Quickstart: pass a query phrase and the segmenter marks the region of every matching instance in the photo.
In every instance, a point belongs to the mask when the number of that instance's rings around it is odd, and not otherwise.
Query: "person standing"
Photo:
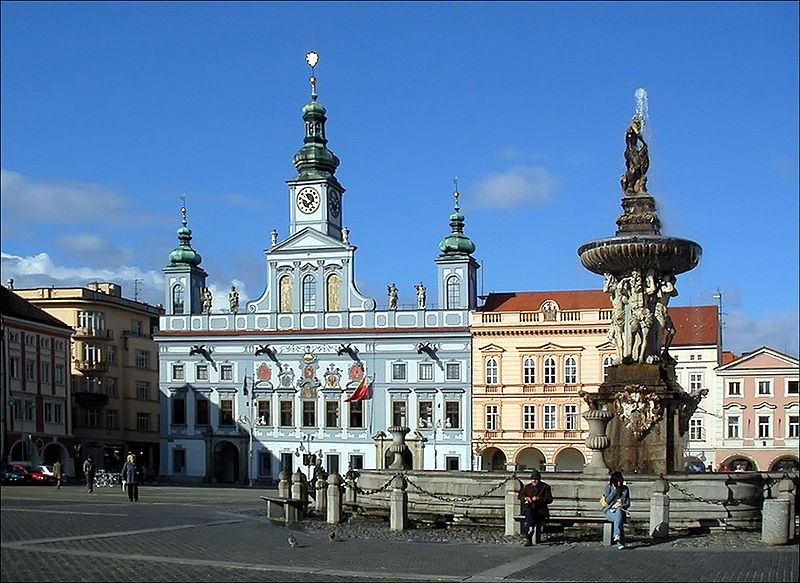
[[[57,490],[60,490],[62,483],[63,474],[63,470],[61,462],[57,460],[53,466],[53,472],[56,483]]]
[[[139,484],[141,480],[141,468],[136,462],[135,455],[129,454],[121,472],[123,481],[125,482],[129,501],[138,502],[139,490]]]
[[[534,469],[531,474],[531,479],[529,483],[524,485],[520,491],[518,496],[522,504],[522,511],[525,518],[525,538],[524,546],[531,546],[535,534],[549,517],[549,510],[548,506],[553,500],[552,491],[550,485],[541,480],[541,475],[539,471]]]
[[[94,488],[94,483],[96,471],[96,467],[92,457],[90,454],[84,462],[83,466],[83,470],[86,481],[88,493],[92,493]]]
[[[629,487],[624,482],[624,478],[621,472],[615,471],[610,476],[609,482],[601,499],[601,504],[603,508],[603,512],[606,517],[613,525],[613,541],[620,550],[625,548],[624,526],[631,503]]]

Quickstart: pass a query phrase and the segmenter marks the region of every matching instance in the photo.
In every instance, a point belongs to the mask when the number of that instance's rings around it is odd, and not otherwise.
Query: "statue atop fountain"
[[[588,242],[579,248],[578,253],[584,267],[604,277],[603,290],[609,294],[612,308],[608,338],[615,348],[615,361],[597,395],[588,397],[593,409],[606,410],[615,415],[608,427],[611,444],[604,454],[609,467],[629,472],[666,473],[678,470],[682,467],[682,445],[689,418],[705,392],[687,394],[675,379],[675,362],[668,352],[676,331],[668,311],[668,302],[677,295],[677,275],[697,267],[702,253],[701,246],[692,241],[662,235],[655,199],[647,190],[647,173],[650,163],[648,146],[643,136],[647,121],[647,94],[642,88],[636,91],[637,109],[625,135],[625,172],[621,178],[623,212],[618,218],[616,236]]]

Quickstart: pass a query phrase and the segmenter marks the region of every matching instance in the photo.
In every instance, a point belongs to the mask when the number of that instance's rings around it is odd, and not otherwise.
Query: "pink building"
[[[767,347],[762,347],[717,368],[717,374],[721,378],[723,387],[723,413],[722,438],[716,452],[716,463],[731,470],[758,471],[771,471],[800,466],[798,451],[800,443],[800,394],[798,390],[798,378],[800,370],[797,359]]]

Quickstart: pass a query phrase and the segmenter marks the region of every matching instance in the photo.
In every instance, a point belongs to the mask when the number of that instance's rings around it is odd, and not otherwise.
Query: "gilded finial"
[[[182,201],[182,206],[181,210],[182,218],[182,222],[184,226],[187,224],[187,217],[186,198],[187,198],[186,194],[183,194],[179,197]]]
[[[311,90],[311,95],[312,101],[316,101],[317,97],[316,88],[315,67],[319,60],[319,54],[313,51],[309,51],[305,56],[307,64],[311,67],[312,73],[310,78]]]
[[[458,177],[454,177],[453,182],[455,186],[455,190],[453,194],[455,201],[455,209],[458,210],[459,208],[459,200],[460,194],[458,188]]]

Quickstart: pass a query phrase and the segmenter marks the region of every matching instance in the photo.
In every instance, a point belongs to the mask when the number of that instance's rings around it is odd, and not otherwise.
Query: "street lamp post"
[[[253,447],[254,429],[257,419],[251,419],[246,415],[242,415],[238,418],[238,422],[248,427],[249,433],[248,458],[248,474],[249,486],[253,487],[254,483],[253,474]]]
[[[311,468],[310,470],[312,452],[311,443],[314,439],[314,435],[307,434],[302,436],[301,440],[295,451],[295,456],[299,458],[302,453],[305,457],[305,463],[301,464],[306,466],[306,471],[307,479],[311,480]],[[321,451],[320,449],[319,455],[321,455]]]

